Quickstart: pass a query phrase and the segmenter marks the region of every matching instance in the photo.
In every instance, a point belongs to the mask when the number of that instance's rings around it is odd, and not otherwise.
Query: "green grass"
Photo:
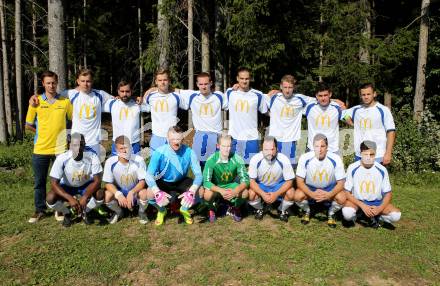
[[[437,284],[440,278],[440,180],[438,173],[419,176],[411,174],[396,174],[391,177],[394,190],[394,204],[402,209],[402,219],[394,231],[383,229],[376,230],[359,226],[349,229],[342,228],[339,221],[337,229],[329,229],[324,222],[313,218],[309,226],[301,226],[298,217],[291,217],[287,224],[266,216],[263,221],[255,221],[251,216],[236,224],[228,217],[220,219],[214,224],[177,225],[177,218],[167,220],[165,226],[157,228],[152,222],[143,227],[133,218],[124,219],[115,225],[89,226],[79,223],[66,230],[50,216],[33,226],[26,222],[33,209],[33,192],[30,171],[24,168],[16,170],[7,170],[0,173],[0,245],[0,285],[94,285],[98,284],[129,285],[290,285],[294,284],[305,285],[352,285]]]

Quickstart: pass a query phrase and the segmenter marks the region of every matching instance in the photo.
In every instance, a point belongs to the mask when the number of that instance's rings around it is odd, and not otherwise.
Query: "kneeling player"
[[[347,172],[347,178],[345,184],[345,188],[347,195],[347,201],[342,210],[343,215],[345,220],[349,221],[353,226],[356,219],[357,210],[361,210],[364,215],[370,219],[370,226],[377,228],[380,224],[385,223],[391,224],[397,222],[401,216],[401,211],[391,204],[392,193],[388,173],[386,168],[375,161],[376,149],[376,143],[372,141],[365,141],[360,144],[361,160],[354,163],[349,166]]]
[[[209,221],[214,222],[216,217],[215,214],[214,201],[221,199],[227,200],[230,204],[228,211],[233,217],[234,221],[238,222],[242,220],[240,206],[245,202],[248,195],[249,179],[244,160],[237,154],[231,153],[232,141],[232,136],[223,134],[218,137],[218,142],[217,146],[219,150],[209,157],[207,161],[203,172],[204,186],[203,198],[208,205],[209,211]],[[239,182],[236,181],[237,176]]]
[[[249,204],[256,209],[255,216],[256,219],[262,219],[264,215],[264,209],[261,197],[265,203],[270,205],[277,200],[282,200],[278,209],[280,213],[279,219],[286,222],[288,221],[288,214],[287,209],[293,204],[294,196],[293,180],[295,176],[292,166],[289,159],[286,155],[277,152],[277,142],[275,138],[271,136],[266,136],[263,142],[262,151],[251,158],[249,169],[250,184],[249,195]]]
[[[344,185],[345,174],[342,159],[337,155],[328,151],[328,145],[327,136],[320,134],[316,134],[313,140],[313,144],[314,150],[304,154],[300,157],[296,173],[297,189],[295,193],[295,199],[296,203],[304,212],[301,222],[307,225],[310,221],[310,204],[323,203],[324,207],[328,208],[328,226],[333,228],[337,226],[334,216],[337,211],[341,209],[346,200],[344,192],[342,192]]]
[[[87,225],[92,223],[88,213],[96,207],[102,204],[104,194],[100,188],[102,168],[98,156],[93,152],[85,152],[85,140],[83,135],[78,133],[73,133],[68,139],[69,146],[70,150],[57,156],[50,173],[51,181],[51,190],[47,195],[47,203],[50,208],[55,210],[64,214],[63,226],[67,227],[72,224],[72,218],[71,211],[83,216],[84,221]],[[67,200],[71,210],[63,204]],[[73,196],[81,195],[79,201]]]
[[[108,158],[104,167],[103,182],[105,182],[105,201],[108,208],[115,211],[109,221],[112,224],[116,223],[122,215],[122,207],[130,209],[139,201],[139,222],[145,225],[148,221],[145,211],[148,202],[147,195],[147,191],[145,187],[146,170],[146,166],[142,157],[132,153],[131,144],[129,140],[126,136],[121,135],[115,139],[115,148],[117,155]]]
[[[186,224],[192,224],[193,220],[188,210],[195,204],[195,195],[202,183],[203,179],[199,162],[195,153],[190,147],[182,144],[184,137],[182,128],[174,126],[169,129],[167,136],[168,143],[157,148],[152,155],[148,167],[146,176],[148,187],[147,194],[150,204],[154,205],[158,210],[157,217],[155,223],[158,226],[163,224],[167,211],[165,207],[170,201],[172,191],[173,192],[180,194],[181,202],[181,206],[179,210],[183,217]],[[187,176],[190,167],[194,176],[194,180]]]

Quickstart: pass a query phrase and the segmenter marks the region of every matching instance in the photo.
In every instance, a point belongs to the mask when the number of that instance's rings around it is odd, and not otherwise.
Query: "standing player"
[[[249,69],[245,68],[239,68],[237,73],[238,91],[230,88],[226,91],[228,103],[229,117],[229,135],[231,135],[233,139],[232,146],[232,152],[236,153],[242,157],[247,164],[249,164],[251,156],[259,152],[259,147],[258,116],[258,112],[265,114],[268,110],[262,92],[250,88],[250,83],[251,77]]]
[[[131,83],[122,80],[118,85],[118,93],[119,99],[113,99],[106,102],[103,108],[103,112],[107,112],[111,113],[112,119],[113,142],[112,147],[112,155],[116,155],[115,141],[119,136],[123,135],[130,139],[131,145],[131,150],[133,154],[138,154],[140,151],[140,116],[142,111],[147,111],[147,108],[143,105],[139,106],[134,100],[130,98],[132,94],[132,88]]]
[[[103,200],[103,192],[100,188],[102,168],[99,159],[95,153],[85,151],[85,139],[83,135],[78,133],[74,133],[68,137],[70,150],[57,156],[50,173],[51,181],[51,190],[47,195],[47,203],[50,208],[64,214],[63,226],[68,227],[72,224],[72,220],[71,211],[64,205],[64,201],[67,201],[70,207],[78,214],[82,215],[86,224],[91,224],[92,222],[89,216],[90,211],[102,204]],[[79,201],[73,196],[81,195]]]
[[[377,146],[376,156],[376,160],[384,165],[390,164],[392,159],[392,152],[396,136],[394,120],[389,109],[375,100],[377,95],[372,84],[367,82],[360,87],[360,94],[362,105],[355,106],[346,111],[346,115],[345,117],[348,123],[354,126],[354,144],[356,160],[360,160],[361,153],[359,147],[362,142],[366,140],[375,142]]]
[[[147,91],[144,96],[146,96],[145,101],[147,108],[151,111],[152,129],[152,136],[150,142],[150,149],[155,150],[166,143],[169,128],[176,125],[178,121],[177,114],[179,106],[182,109],[183,104],[179,95],[174,92],[170,92],[170,80],[169,71],[160,68],[155,75],[155,83],[158,91],[149,92],[152,90]]]
[[[270,111],[270,115],[269,136],[272,136],[276,138],[278,142],[278,150],[289,158],[290,162],[292,165],[296,164],[296,143],[301,137],[301,121],[303,112],[307,104],[316,102],[315,98],[309,97],[302,94],[294,93],[296,80],[293,75],[286,75],[281,78],[280,89],[282,90],[268,99],[268,107]]]
[[[223,93],[219,92],[220,91],[211,92],[211,87],[212,83],[209,73],[203,72],[197,75],[197,86],[200,91],[186,90],[180,90],[179,93],[181,94],[184,104],[184,109],[192,109],[192,118],[195,131],[192,148],[196,153],[199,160],[203,166],[208,157],[212,155],[216,150],[217,138],[222,130],[222,109],[227,109],[227,100]]]
[[[55,160],[55,155],[62,153],[66,150],[66,121],[71,120],[72,114],[72,106],[67,98],[60,97],[57,93],[58,75],[51,71],[46,71],[41,74],[41,79],[44,90],[43,94],[38,96],[38,102],[37,106],[29,105],[26,120],[26,128],[31,130],[36,133],[32,158],[32,164],[34,175],[34,194],[35,212],[29,220],[29,223],[34,223],[44,217],[46,208],[46,180],[50,164]],[[37,127],[33,126],[37,120]]]
[[[108,208],[114,211],[113,216],[109,219],[110,224],[115,224],[122,215],[122,207],[126,208],[131,210],[138,200],[139,202],[139,222],[145,225],[148,221],[145,211],[148,203],[147,192],[145,188],[146,168],[145,162],[141,156],[132,153],[130,141],[126,136],[120,135],[115,140],[116,150],[117,154],[107,159],[104,168],[103,181],[105,184],[105,201]]]
[[[328,142],[326,136],[318,133],[314,138],[313,143],[314,150],[304,154],[300,157],[296,175],[297,189],[295,193],[295,200],[297,204],[304,212],[301,222],[307,225],[310,221],[310,204],[322,203],[325,208],[328,208],[328,226],[333,228],[337,226],[334,216],[337,211],[341,209],[345,202],[346,198],[343,191],[345,175],[343,163],[340,157],[336,154],[328,151]]]
[[[251,158],[249,169],[250,184],[249,195],[249,204],[256,209],[255,216],[256,219],[263,219],[264,211],[262,200],[269,205],[278,200],[282,201],[281,202],[278,209],[280,214],[279,217],[281,221],[288,222],[288,213],[287,209],[293,204],[294,196],[293,180],[295,176],[291,163],[288,157],[281,153],[277,153],[277,142],[275,138],[267,135],[264,139],[261,152]]]
[[[172,191],[180,194],[181,202],[180,212],[182,215],[186,224],[192,224],[193,220],[189,212],[195,201],[195,196],[197,191],[201,185],[203,180],[201,169],[195,153],[190,147],[182,144],[183,138],[183,130],[177,126],[172,126],[169,130],[167,136],[168,143],[155,150],[152,155],[147,170],[146,180],[148,185],[147,193],[150,204],[154,205],[158,210],[157,217],[155,223],[158,226],[163,224],[167,211],[165,207],[170,201]],[[187,176],[190,167],[194,176],[194,180]]]
[[[319,83],[316,93],[317,102],[311,103],[308,104],[305,110],[305,117],[307,118],[308,130],[308,137],[307,150],[313,150],[313,139],[316,134],[322,134],[326,136],[328,141],[328,152],[339,153],[339,121],[342,120],[342,110],[340,106],[334,102],[331,101],[332,91],[328,85],[324,83]]]
[[[241,222],[242,218],[240,207],[246,200],[248,196],[249,179],[244,161],[238,154],[231,152],[232,146],[232,136],[223,134],[218,137],[218,151],[209,157],[207,161],[203,172],[204,190],[203,197],[209,208],[209,221],[214,222],[216,218],[215,213],[214,202],[223,199],[229,202],[230,206],[228,211],[233,217],[234,221]]]
[[[347,201],[342,211],[345,220],[350,221],[352,226],[356,219],[356,213],[360,210],[366,217],[370,219],[370,225],[375,228],[384,223],[392,224],[400,220],[401,214],[400,210],[393,206],[391,203],[392,196],[390,183],[387,169],[379,163],[375,162],[376,154],[376,142],[366,140],[360,144],[361,160],[351,164],[347,170],[347,178],[345,184],[345,188],[347,196]]]

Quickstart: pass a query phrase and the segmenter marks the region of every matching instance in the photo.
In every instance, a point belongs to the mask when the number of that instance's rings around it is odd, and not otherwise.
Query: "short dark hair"
[[[117,89],[119,90],[120,87],[128,85],[130,88],[131,90],[132,86],[132,83],[128,81],[124,80],[121,80],[118,84]]]
[[[122,144],[122,145],[126,144],[130,144],[130,140],[127,136],[123,135],[118,136],[115,140],[115,145],[118,144]]]
[[[210,81],[211,79],[211,77],[209,73],[205,72],[200,72],[202,73],[197,74],[196,79],[198,80],[200,78],[205,77],[209,78]]]
[[[83,134],[75,132],[76,133],[68,134],[67,137],[67,141],[69,145],[70,145],[70,144],[72,140],[72,139],[76,139],[79,138],[80,140],[80,142],[81,146],[85,146],[85,138]]]
[[[80,69],[77,74],[76,78],[79,79],[80,76],[90,76],[93,80],[94,75],[93,71],[90,69],[86,69],[87,68],[83,69]]]
[[[237,70],[237,77],[239,73],[244,72],[249,72],[247,73],[251,74],[251,72],[249,68],[245,67],[239,67]]]
[[[368,82],[361,84],[359,87],[359,91],[363,89],[369,88],[373,88],[372,89],[374,92],[375,90],[374,84],[370,82]]]
[[[315,142],[323,140],[325,143],[327,147],[328,145],[328,138],[323,134],[319,133],[315,135],[313,139],[313,143],[315,143]]]
[[[332,92],[331,86],[328,84],[324,82],[319,82],[317,87],[316,89],[316,93],[324,91],[327,91]]]
[[[176,125],[171,127],[170,127],[168,131],[169,132],[183,133],[184,132],[183,128],[179,127],[181,126]]]
[[[364,141],[360,144],[360,151],[362,152],[367,150],[371,150],[369,149],[376,151],[377,147],[376,143],[373,141],[366,140]]]
[[[42,73],[40,76],[41,81],[44,81],[44,78],[49,77],[55,78],[56,81],[58,81],[58,76],[55,72],[48,70],[47,70],[43,72]]]

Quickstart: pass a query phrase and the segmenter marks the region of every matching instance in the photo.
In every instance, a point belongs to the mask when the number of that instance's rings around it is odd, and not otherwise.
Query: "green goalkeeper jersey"
[[[203,186],[208,189],[212,189],[212,186],[217,186],[221,187],[228,184],[233,183],[238,176],[240,183],[245,183],[248,188],[249,184],[249,178],[245,164],[244,160],[238,155],[234,153],[229,158],[227,162],[223,162],[220,157],[220,152],[218,151],[211,155],[206,162],[203,173]]]

